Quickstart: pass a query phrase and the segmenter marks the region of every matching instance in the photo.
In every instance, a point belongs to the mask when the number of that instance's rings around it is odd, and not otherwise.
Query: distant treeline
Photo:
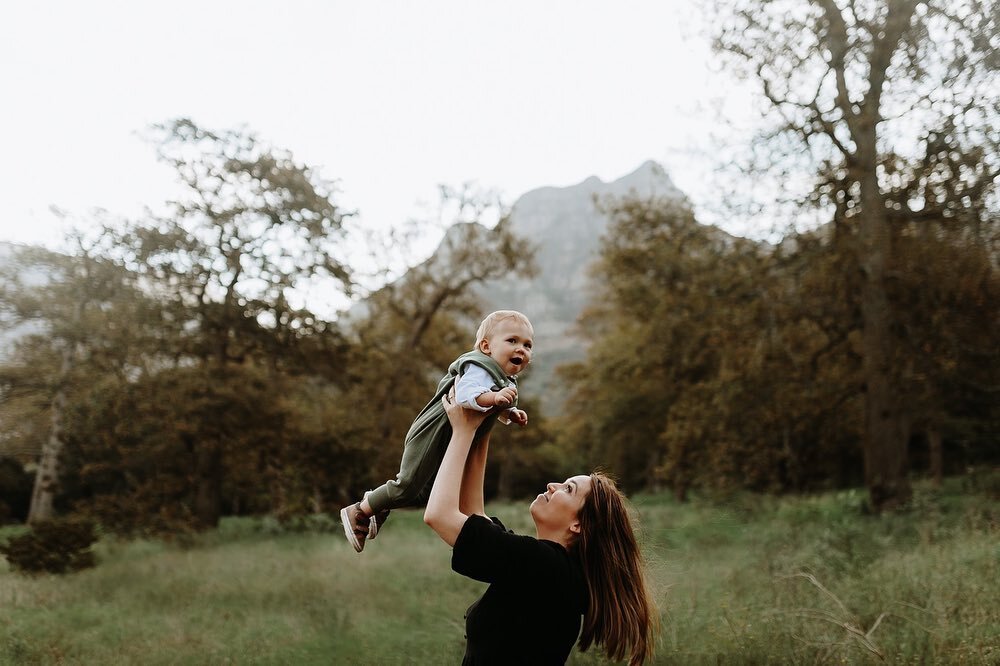
[[[502,429],[491,452],[489,492],[511,497],[528,494],[554,476],[603,464],[630,489],[668,487],[682,500],[691,489],[790,492],[864,483],[874,512],[905,506],[910,497],[910,474],[941,475],[1000,462],[1000,236],[998,226],[1000,84],[994,43],[998,28],[995,1],[872,0],[844,5],[802,0],[798,11],[748,0],[722,0],[714,5],[717,54],[725,66],[758,86],[764,111],[760,134],[732,177],[772,183],[756,192],[740,185],[719,192],[724,204],[767,204],[775,228],[792,228],[791,209],[824,223],[771,244],[736,239],[698,223],[691,209],[672,201],[630,200],[602,202],[612,221],[596,265],[592,305],[579,322],[587,343],[586,360],[563,369],[567,413],[544,416],[535,408],[527,429]],[[285,152],[265,145],[249,132],[210,132],[183,118],[157,128],[159,153],[188,189],[170,212],[76,234],[71,254],[21,250],[0,277],[0,323],[30,333],[5,354],[0,372],[0,450],[17,459],[0,466],[0,509],[21,517],[27,464],[33,480],[29,521],[67,512],[87,512],[118,532],[179,530],[215,526],[222,514],[268,513],[287,518],[332,509],[394,474],[404,433],[450,359],[469,346],[480,312],[472,287],[510,272],[532,273],[530,241],[514,237],[503,220],[493,229],[462,223],[435,257],[370,294],[349,315],[330,322],[304,304],[301,288],[321,282],[347,296],[360,292],[349,255],[359,251],[329,183]],[[481,201],[452,201],[458,220],[473,222]]]
[[[573,391],[563,440],[586,460],[603,461],[632,487],[670,487],[680,499],[692,487],[786,492],[864,484],[864,402],[858,272],[851,269],[857,233],[851,220],[838,220],[814,232],[790,236],[776,246],[737,239],[697,223],[689,210],[657,202],[623,201],[609,208],[614,220],[597,267],[600,296],[581,324],[590,341],[587,362],[564,369]],[[893,255],[888,286],[893,355],[890,376],[908,446],[905,470],[935,477],[962,472],[969,466],[1000,463],[1000,348],[998,334],[1000,275],[988,246],[964,228],[902,222],[893,226]]]

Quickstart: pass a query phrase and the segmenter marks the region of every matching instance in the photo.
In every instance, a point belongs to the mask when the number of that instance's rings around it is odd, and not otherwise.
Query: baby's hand
[[[507,407],[511,406],[516,398],[517,394],[516,388],[512,387],[506,387],[494,393],[494,405],[500,407]]]
[[[521,426],[525,426],[528,421],[528,416],[525,411],[518,409],[512,409],[509,413],[509,417],[511,422],[515,423]]]

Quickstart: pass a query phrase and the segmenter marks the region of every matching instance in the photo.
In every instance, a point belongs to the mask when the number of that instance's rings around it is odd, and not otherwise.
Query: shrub
[[[95,559],[91,547],[97,539],[94,521],[77,518],[61,518],[36,523],[30,532],[10,539],[0,547],[0,554],[4,555],[14,570],[29,573],[40,573],[45,572],[61,574],[80,570],[95,566]]]

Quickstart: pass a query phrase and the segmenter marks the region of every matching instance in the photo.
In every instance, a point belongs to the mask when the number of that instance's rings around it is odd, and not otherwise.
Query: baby
[[[476,433],[477,440],[490,431],[496,421],[526,425],[528,415],[517,407],[517,387],[515,377],[531,362],[533,329],[526,315],[510,310],[501,310],[489,314],[479,326],[474,349],[459,356],[448,368],[448,372],[440,381],[435,394],[414,420],[405,439],[400,469],[396,478],[365,494],[362,501],[343,508],[340,513],[346,537],[357,552],[362,552],[366,539],[375,538],[391,509],[419,505],[425,502],[451,436],[451,427],[441,402],[442,397],[454,386],[458,403],[467,408],[486,412],[497,407],[495,414],[487,417]]]

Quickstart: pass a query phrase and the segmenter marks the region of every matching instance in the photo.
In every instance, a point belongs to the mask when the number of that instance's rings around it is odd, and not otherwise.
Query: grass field
[[[634,497],[643,527],[643,541],[663,619],[657,664],[925,664],[1000,664],[1000,504],[994,495],[954,478],[941,491],[918,485],[912,508],[901,514],[879,517],[861,515],[862,493],[855,491],[794,498],[745,495],[678,505],[665,495]],[[0,571],[0,664],[452,664],[460,662],[464,647],[462,614],[485,587],[449,571],[450,550],[411,512],[397,512],[378,539],[357,556],[338,532],[291,533],[266,520],[230,519],[218,530],[185,544],[104,539],[97,545],[98,567],[69,576],[29,578]],[[498,504],[489,508],[517,531],[531,533],[525,504]],[[574,652],[571,664],[605,663],[594,655]]]

